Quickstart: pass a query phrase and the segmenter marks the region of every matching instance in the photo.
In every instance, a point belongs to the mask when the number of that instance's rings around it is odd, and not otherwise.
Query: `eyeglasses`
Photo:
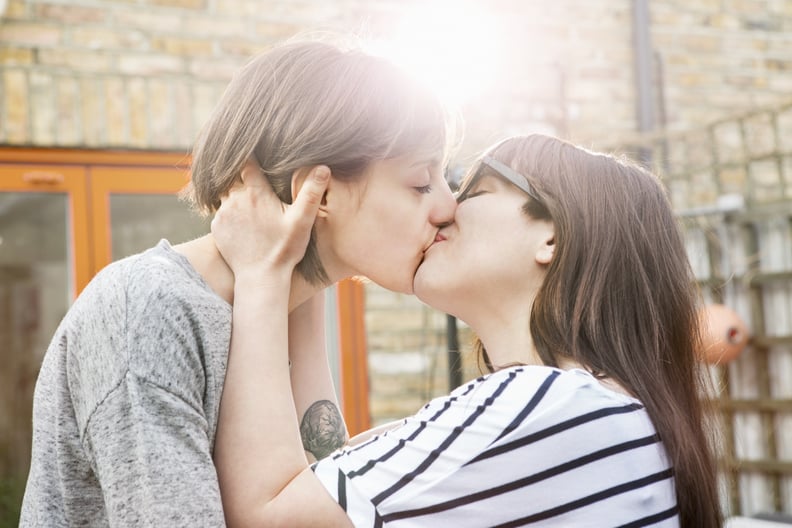
[[[479,165],[472,177],[468,180],[467,185],[457,194],[457,201],[461,202],[466,199],[469,192],[475,185],[482,175],[484,167],[487,167],[498,175],[517,187],[541,204],[542,200],[529,184],[527,179],[522,175],[507,165],[489,156],[484,156],[480,161]]]

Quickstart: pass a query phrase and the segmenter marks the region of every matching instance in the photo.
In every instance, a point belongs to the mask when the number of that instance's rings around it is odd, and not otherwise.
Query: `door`
[[[31,413],[33,390],[41,361],[51,337],[76,294],[88,282],[91,272],[88,254],[88,232],[85,169],[78,167],[21,165],[0,165],[0,339],[3,365],[0,371],[0,491],[13,506],[19,504],[30,457]]]
[[[97,271],[112,261],[137,253],[155,245],[164,237],[174,244],[184,242],[201,236],[209,232],[210,219],[199,215],[190,209],[187,203],[179,198],[178,193],[188,182],[188,172],[182,168],[147,168],[91,167],[90,172],[94,248],[93,257]]]

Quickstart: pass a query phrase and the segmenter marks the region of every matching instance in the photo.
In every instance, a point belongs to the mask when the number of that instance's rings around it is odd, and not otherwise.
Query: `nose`
[[[432,192],[433,202],[429,220],[433,225],[442,226],[452,222],[456,211],[457,203],[456,199],[447,183],[444,179],[441,184],[437,188],[437,192]]]

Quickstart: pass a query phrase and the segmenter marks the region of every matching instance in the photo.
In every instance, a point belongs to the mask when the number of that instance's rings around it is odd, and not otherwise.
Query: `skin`
[[[506,365],[511,363],[542,364],[535,352],[528,325],[534,297],[543,280],[546,268],[554,254],[554,228],[552,222],[530,219],[521,210],[526,200],[525,194],[514,186],[495,176],[483,176],[457,208],[455,222],[439,231],[438,241],[426,252],[425,260],[416,272],[414,292],[422,301],[440,310],[458,317],[470,325],[485,344],[494,365]]]
[[[374,162],[360,180],[348,182],[331,181],[324,203],[319,211],[316,226],[320,257],[333,281],[350,276],[361,275],[390,290],[412,294],[415,271],[423,259],[425,251],[434,241],[438,228],[452,221],[456,207],[456,202],[444,178],[440,153],[410,155]]]
[[[415,271],[423,259],[424,251],[433,243],[438,229],[453,220],[457,204],[444,178],[440,152],[414,154],[373,162],[357,180],[346,182],[331,178],[318,211],[315,224],[319,256],[326,269],[331,283],[353,276],[363,276],[384,287],[398,292],[412,293]],[[184,254],[213,290],[232,304],[234,296],[234,273],[218,251],[212,234],[174,247]],[[289,307],[291,311],[327,286],[310,285],[297,274],[292,279]],[[294,172],[293,195],[297,194],[308,173],[308,168]],[[252,161],[243,168],[243,180],[248,181],[259,173]],[[259,240],[251,240],[252,244],[259,245]]]
[[[328,180],[314,218],[319,256],[332,283],[348,277],[361,275],[391,290],[411,293],[413,276],[427,248],[434,240],[438,229],[452,220],[456,207],[456,202],[444,178],[440,152],[410,154],[396,158],[373,162],[359,178],[352,181]],[[345,425],[340,413],[325,350],[323,298],[320,294],[325,286],[310,284],[298,274],[291,274],[288,304],[289,313],[291,377],[297,414],[304,425],[301,436],[309,460],[313,461],[342,446],[347,438]],[[174,247],[183,254],[217,294],[231,304],[235,304],[236,278],[210,235]],[[254,186],[268,186],[267,181],[262,181],[256,164],[251,162],[242,169],[242,180]],[[292,192],[296,197],[312,168],[305,168],[294,172]],[[252,248],[262,247],[265,243],[254,236],[246,243]],[[249,232],[248,225],[239,225],[238,233]],[[250,218],[251,225],[259,219]]]
[[[285,317],[290,289],[290,261],[248,251],[258,245],[240,242],[240,225],[253,225],[247,218],[245,194],[259,195],[259,200],[267,200],[267,188],[254,187],[236,193],[224,204],[213,227],[218,247],[237,274],[232,346],[221,410],[215,457],[228,525],[233,526],[351,526],[349,519],[310,470],[299,444],[299,425],[288,380],[286,350],[295,344],[287,342]],[[484,343],[495,362],[537,362],[525,324],[503,324],[510,307],[518,307],[529,316],[532,296],[553,253],[553,225],[528,219],[519,209],[526,199],[518,189],[493,178],[483,178],[458,211],[458,224],[451,224],[436,233],[415,279],[416,292],[442,306],[458,306],[459,312],[471,316],[484,337],[498,336]],[[298,224],[279,223],[280,208],[259,207],[260,214],[275,218],[258,218],[256,240],[294,240]],[[265,354],[256,346],[266,334],[276,339]],[[528,343],[529,355],[515,355],[516,344]],[[472,292],[466,291],[480,280],[482,284]],[[302,213],[310,217],[313,209],[304,209]],[[515,281],[527,284],[515,289]],[[503,309],[495,306],[505,300]],[[264,445],[268,456],[261,456]]]

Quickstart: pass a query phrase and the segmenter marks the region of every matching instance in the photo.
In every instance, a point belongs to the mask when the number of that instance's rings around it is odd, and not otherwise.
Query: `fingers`
[[[313,168],[305,180],[288,212],[289,215],[294,215],[295,221],[306,224],[312,224],[316,218],[317,214],[330,179],[330,169],[326,166],[321,165]]]

